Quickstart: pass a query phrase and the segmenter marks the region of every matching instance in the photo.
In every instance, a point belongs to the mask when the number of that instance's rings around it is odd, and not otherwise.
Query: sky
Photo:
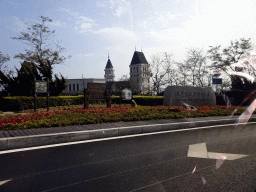
[[[175,61],[180,62],[186,59],[186,53],[189,48],[198,48],[206,50],[211,46],[223,45],[224,47],[230,44],[230,41],[242,38],[251,38],[251,42],[256,45],[256,1],[246,0],[174,0],[110,0],[103,1],[77,0],[0,0],[0,50],[3,54],[7,54],[12,58],[6,64],[11,68],[15,66],[19,69],[21,60],[13,58],[16,54],[24,53],[25,49],[31,48],[19,41],[11,39],[11,37],[19,37],[22,31],[26,31],[26,22],[40,22],[40,16],[48,17],[54,21],[48,24],[49,28],[56,31],[51,41],[54,43],[58,40],[60,44],[66,51],[61,54],[65,56],[71,55],[72,57],[66,60],[63,64],[55,65],[53,72],[60,73],[65,77],[69,79],[83,78],[104,78],[104,70],[106,66],[108,58],[108,53],[115,71],[115,80],[119,80],[123,75],[129,75],[129,67],[135,50],[140,51],[142,50],[149,63],[152,55],[166,52],[172,54]]]

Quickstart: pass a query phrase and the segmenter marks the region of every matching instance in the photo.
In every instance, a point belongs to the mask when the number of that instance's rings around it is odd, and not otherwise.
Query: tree
[[[202,49],[198,49],[192,48],[188,50],[186,60],[182,63],[178,63],[179,67],[180,74],[183,76],[184,80],[183,86],[184,85],[186,85],[186,78],[187,80],[187,84],[191,84],[194,87],[204,87],[208,86],[207,77],[208,72],[207,68],[206,61],[207,58]]]
[[[158,94],[161,92],[161,88],[162,88],[166,85],[175,81],[174,77],[176,77],[172,74],[176,74],[173,72],[175,71],[173,67],[174,66],[174,62],[172,58],[174,56],[171,54],[169,54],[165,52],[165,53],[162,54],[162,56],[158,54],[154,55],[151,56],[151,61],[150,63],[152,76],[151,81],[152,79],[152,89],[154,93]]]
[[[53,81],[53,67],[54,65],[63,63],[67,58],[59,54],[65,50],[65,49],[58,44],[58,41],[55,45],[49,42],[49,38],[52,36],[55,31],[51,31],[46,25],[47,22],[53,22],[48,17],[40,16],[41,20],[41,23],[37,23],[33,24],[29,23],[27,32],[21,32],[21,37],[11,37],[12,39],[21,41],[26,44],[32,48],[29,50],[25,50],[25,53],[21,53],[15,56],[15,58],[35,64],[37,69],[39,72],[41,78],[48,78],[50,82],[50,91],[51,95],[58,95],[66,88],[64,76],[63,78],[62,74],[59,79],[58,75],[54,75],[55,79]],[[69,59],[72,56],[68,56]]]
[[[246,69],[242,67],[232,66],[230,66],[230,64],[237,63],[241,61],[242,61],[250,56],[250,52],[253,50],[254,46],[250,41],[250,39],[246,39],[242,38],[239,40],[231,41],[231,43],[228,47],[221,50],[220,47],[222,46],[211,47],[209,51],[208,50],[209,56],[209,60],[210,58],[212,62],[210,67],[213,69],[220,71],[220,73],[224,73],[228,75],[231,80],[231,90],[228,94],[229,96],[234,98],[234,102],[233,104],[237,105],[241,103],[244,98],[253,90],[255,89],[256,85],[256,83],[252,83],[245,78],[235,75],[230,75],[229,72],[243,72],[249,74],[252,70],[254,74],[254,78],[255,76],[255,71],[250,68],[250,70]]]
[[[243,38],[239,40],[231,41],[231,45],[221,50],[221,45],[213,47],[214,46],[210,46],[210,50],[208,50],[209,55],[208,57],[212,62],[210,68],[216,70],[226,73],[231,79],[232,85],[232,89],[244,89],[249,86],[250,88],[250,83],[245,79],[241,77],[235,76],[230,76],[227,71],[234,71],[232,72],[239,71],[244,71],[245,69],[237,67],[231,67],[230,65],[234,63],[236,63],[240,61],[249,55],[252,50],[254,46],[253,45],[250,41],[250,38],[247,40]]]
[[[163,54],[164,58],[163,59],[164,67],[163,65],[163,70],[166,71],[165,80],[165,85],[176,85],[176,87],[179,83],[178,73],[177,70],[177,66],[173,59],[173,55],[166,52],[164,53]]]
[[[185,64],[187,63],[181,62],[176,62],[177,67],[177,71],[178,73],[176,77],[178,83],[175,85],[180,86],[187,86],[189,85],[191,81],[190,78],[189,69],[187,65]]]
[[[4,63],[8,61],[9,59],[10,61],[10,59],[9,55],[3,55],[1,51],[0,52],[0,71],[2,68],[6,68],[4,65]]]

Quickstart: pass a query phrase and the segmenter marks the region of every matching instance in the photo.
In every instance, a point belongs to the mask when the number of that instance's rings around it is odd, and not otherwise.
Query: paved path
[[[141,134],[145,133],[161,131],[165,131],[195,127],[212,126],[216,125],[229,124],[235,123],[239,116],[230,117],[228,116],[219,116],[215,117],[202,117],[196,118],[174,119],[169,119],[151,120],[141,121],[121,122],[113,123],[91,124],[71,126],[33,129],[14,130],[0,131],[0,150],[14,149],[28,147],[38,146],[50,144],[60,143],[93,139],[109,137],[121,136],[135,134]],[[253,115],[250,120],[252,122],[256,122],[256,115]]]
[[[37,148],[33,150],[13,150],[0,153],[0,191],[41,192],[122,192],[186,192],[191,191],[202,192],[210,191],[218,192],[241,191],[254,192],[256,188],[256,142],[255,138],[256,134],[255,124],[251,124],[241,128],[240,126],[234,127],[234,125],[217,126],[207,129],[171,132],[162,134],[155,134],[132,137],[128,137],[124,139],[108,139],[95,142],[83,142],[67,143],[67,145],[61,145],[42,148]],[[206,158],[201,156],[205,153],[218,153],[229,155],[241,154],[244,157],[231,160],[227,157],[223,162],[220,155],[217,159],[208,157]],[[205,144],[205,151],[198,147],[194,153],[196,156],[191,154],[191,149],[202,144]]]

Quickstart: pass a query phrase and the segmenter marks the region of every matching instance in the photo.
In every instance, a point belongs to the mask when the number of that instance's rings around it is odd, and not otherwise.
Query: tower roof
[[[109,58],[107,63],[106,68],[113,68],[113,66]]]
[[[148,63],[143,53],[144,52],[135,51],[131,62],[131,65],[139,64],[143,63],[141,64],[148,64]]]

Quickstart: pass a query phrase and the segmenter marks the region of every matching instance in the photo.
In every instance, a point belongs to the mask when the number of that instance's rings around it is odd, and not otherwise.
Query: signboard
[[[222,78],[213,78],[212,80],[212,84],[222,84]]]
[[[47,111],[49,111],[49,92],[48,87],[49,89],[48,85],[49,87],[49,80],[47,77],[47,81],[40,80],[36,80],[35,76],[34,79],[34,112],[36,112],[36,101],[37,93],[47,93]]]
[[[36,93],[47,93],[47,81],[36,81]]]
[[[216,99],[214,91],[213,93],[212,87],[202,87],[182,86],[168,86],[165,90],[164,95],[164,99],[163,104],[166,106],[183,106],[183,103],[186,103],[190,105],[204,106],[207,105],[209,106],[216,105]]]
[[[94,83],[88,82],[87,85],[88,90],[90,93],[90,100],[106,100],[106,84],[104,83]]]
[[[131,100],[132,98],[132,91],[126,88],[127,89],[123,89],[121,92],[121,96],[122,100]]]

